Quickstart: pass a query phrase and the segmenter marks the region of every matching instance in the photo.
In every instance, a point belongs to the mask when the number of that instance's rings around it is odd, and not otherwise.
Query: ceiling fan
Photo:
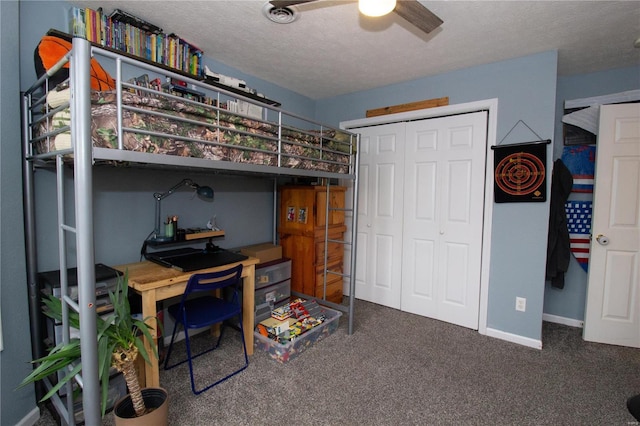
[[[361,13],[371,16],[382,16],[391,12],[395,13],[425,33],[429,33],[440,26],[443,22],[440,18],[424,6],[417,0],[359,0],[359,6]],[[273,0],[268,2],[276,8],[286,8],[290,6],[316,1],[318,0]],[[376,9],[376,6],[381,6],[381,9]]]

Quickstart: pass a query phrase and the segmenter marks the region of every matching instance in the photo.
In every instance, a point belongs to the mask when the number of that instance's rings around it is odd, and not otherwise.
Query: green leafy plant
[[[141,355],[147,363],[150,363],[149,355],[144,346],[143,336],[150,342],[154,341],[150,332],[154,329],[145,321],[150,319],[137,320],[132,317],[128,296],[128,276],[126,273],[118,279],[116,291],[109,294],[114,312],[104,317],[97,316],[97,342],[99,373],[102,392],[101,408],[103,417],[106,411],[109,380],[109,371],[112,366],[123,375],[130,393],[136,416],[142,416],[147,412],[135,367],[136,356]],[[73,338],[67,343],[62,342],[51,349],[45,357],[30,361],[37,366],[21,383],[19,387],[35,382],[61,371],[66,373],[40,401],[46,400],[52,397],[57,391],[82,370],[80,338]],[[62,303],[59,298],[50,295],[44,298],[43,314],[57,321],[62,321],[63,312]],[[78,313],[69,308],[68,320],[69,326],[80,329],[80,318]],[[151,345],[153,349],[153,356],[158,357],[156,345]]]

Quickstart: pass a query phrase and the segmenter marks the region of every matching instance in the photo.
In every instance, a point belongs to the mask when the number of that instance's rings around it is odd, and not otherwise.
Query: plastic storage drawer
[[[273,261],[256,265],[255,274],[255,286],[256,290],[291,278],[291,259],[280,259]]]
[[[266,303],[276,305],[280,302],[284,300],[288,300],[290,296],[291,290],[291,280],[287,280],[282,282],[266,287],[261,288],[255,291],[255,305],[257,306]]]
[[[257,332],[254,332],[254,346],[261,350],[267,351],[271,358],[281,363],[285,363],[295,358],[302,353],[309,347],[335,332],[339,325],[339,320],[342,315],[341,312],[323,306],[321,308],[326,317],[325,322],[301,335],[296,339],[286,344],[282,344],[276,341],[264,336]]]

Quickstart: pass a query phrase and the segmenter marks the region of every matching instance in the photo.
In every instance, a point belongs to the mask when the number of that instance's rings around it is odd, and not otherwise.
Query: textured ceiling
[[[359,15],[356,1],[319,1],[295,6],[299,18],[291,24],[276,24],[265,18],[262,11],[265,1],[70,1],[77,6],[102,7],[106,13],[119,8],[179,35],[204,50],[205,55],[241,71],[314,99],[321,99],[443,73],[476,65],[490,63],[555,49],[559,52],[559,75],[572,75],[640,64],[640,49],[634,47],[634,41],[640,37],[640,1],[421,1],[445,23],[427,36],[394,14],[379,18],[366,18]]]

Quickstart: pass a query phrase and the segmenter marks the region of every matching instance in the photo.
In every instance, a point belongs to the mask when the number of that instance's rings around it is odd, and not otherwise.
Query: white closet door
[[[368,301],[399,309],[400,305],[402,244],[403,189],[404,140],[405,132],[405,123],[398,123],[381,126],[366,127],[352,130],[361,134],[360,155],[357,246],[356,273],[356,297]]]
[[[482,112],[410,122],[406,123],[406,136],[404,170],[404,196],[401,310],[410,312],[474,329],[478,329],[482,244],[485,172],[487,113]]]

